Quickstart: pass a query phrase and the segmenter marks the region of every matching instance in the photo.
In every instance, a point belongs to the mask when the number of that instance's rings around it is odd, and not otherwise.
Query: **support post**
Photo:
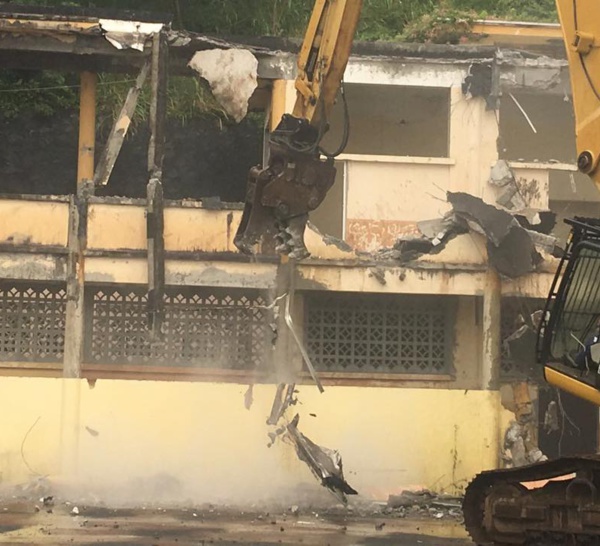
[[[85,262],[84,253],[87,242],[87,206],[89,197],[93,192],[95,133],[96,103],[96,74],[84,71],[81,75],[79,132],[79,147],[77,177],[77,186],[75,194],[71,199],[70,207],[68,244],[69,250],[67,280],[66,327],[63,370],[63,376],[67,378],[78,378],[81,374],[81,362],[83,357],[84,291]]]
[[[84,322],[84,288],[85,266],[84,253],[87,243],[87,222],[88,200],[93,191],[96,105],[96,74],[84,71],[81,75],[79,132],[79,146],[77,176],[77,188],[70,201],[68,245],[67,293],[63,371],[60,441],[61,457],[61,472],[63,476],[71,478],[77,475],[78,465],[80,422],[80,381],[83,356]]]
[[[483,298],[483,316],[482,325],[483,329],[482,344],[483,349],[481,379],[481,387],[486,390],[493,389],[498,384],[502,341],[501,336],[501,282],[499,276],[495,270],[488,270]]]
[[[164,296],[165,274],[164,243],[164,212],[162,178],[162,173],[164,150],[167,86],[167,64],[168,46],[163,32],[154,34],[153,41],[151,67],[151,91],[150,128],[151,134],[148,151],[148,170],[150,178],[147,188],[147,232],[148,302],[148,325],[152,339],[159,339],[161,335],[164,316]]]

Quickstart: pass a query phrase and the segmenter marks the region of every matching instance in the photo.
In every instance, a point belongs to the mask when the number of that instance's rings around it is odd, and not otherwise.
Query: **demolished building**
[[[78,177],[72,195],[4,193],[0,199],[0,405],[6,418],[0,445],[0,480],[9,483],[26,480],[34,472],[100,486],[167,473],[183,484],[181,493],[207,500],[268,498],[311,478],[290,445],[268,448],[267,422],[277,384],[295,385],[301,429],[295,445],[327,445],[342,453],[351,488],[375,499],[415,486],[457,494],[478,471],[500,465],[502,436],[514,414],[503,385],[523,378],[519,365],[501,347],[523,305],[535,307],[548,292],[556,263],[551,251],[532,236],[517,215],[594,213],[600,200],[576,169],[567,63],[553,39],[530,48],[489,44],[450,46],[398,44],[358,44],[344,78],[353,127],[347,149],[337,160],[337,181],[306,232],[311,258],[284,267],[267,243],[255,257],[241,256],[232,244],[242,205],[220,199],[161,199],[165,77],[170,73],[197,77],[188,66],[198,51],[242,49],[256,58],[249,108],[270,111],[270,128],[294,103],[294,54],[263,44],[243,45],[171,31],[166,21],[121,21],[93,16],[12,14],[7,7],[0,18],[0,59],[4,67],[61,68],[82,72]],[[93,187],[109,179],[123,139],[131,105],[124,104],[103,154],[94,139],[94,72],[123,71],[151,82],[154,90],[147,199],[94,195]],[[486,212],[500,211],[507,232],[522,238],[510,243],[530,256],[525,268],[498,268],[497,253],[505,238],[494,239],[481,216],[473,213],[476,203]],[[463,222],[447,240],[422,222],[444,218],[451,212]],[[342,111],[336,113],[325,145],[336,148],[343,126]],[[400,243],[411,233],[419,240],[428,232],[426,247],[406,255]]]

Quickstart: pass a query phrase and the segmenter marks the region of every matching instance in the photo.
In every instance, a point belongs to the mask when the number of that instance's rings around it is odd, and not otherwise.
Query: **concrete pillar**
[[[497,388],[499,374],[501,350],[501,283],[498,275],[495,271],[490,269],[487,274],[483,298],[482,337],[482,350],[481,389],[490,389]]]
[[[81,366],[83,358],[84,318],[84,287],[85,267],[84,252],[87,240],[87,199],[93,191],[96,112],[96,93],[97,75],[90,72],[82,72],[81,77],[78,161],[76,193],[71,200],[68,244],[69,254],[67,277],[67,295],[61,414],[61,474],[68,479],[72,478],[77,474],[80,425],[80,410]]]
[[[451,177],[451,191],[463,191],[485,199],[488,193],[486,181],[489,177],[491,167],[498,159],[497,141],[499,133],[497,117],[497,112],[486,109],[486,101],[482,98],[476,98],[466,99],[460,87],[451,87],[450,92],[450,124],[449,157],[455,161]],[[492,191],[490,187],[490,196]]]
[[[78,475],[79,458],[80,420],[81,402],[80,404],[82,380],[75,378],[63,378],[61,388],[61,401],[60,454],[61,458],[60,465],[61,476],[68,481],[73,479]]]

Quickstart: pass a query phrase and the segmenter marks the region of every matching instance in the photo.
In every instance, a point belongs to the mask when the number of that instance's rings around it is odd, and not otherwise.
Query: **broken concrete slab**
[[[187,65],[208,81],[215,97],[223,107],[227,114],[234,118],[236,122],[240,122],[246,115],[248,110],[248,102],[257,87],[258,60],[250,51],[242,49],[215,50],[197,51]]]
[[[317,445],[301,433],[298,429],[299,415],[297,414],[287,427],[288,435],[295,447],[299,459],[307,464],[314,476],[319,480],[321,484],[332,492],[342,503],[346,504],[347,500],[346,495],[356,495],[359,493],[351,487],[346,481],[343,474],[343,466],[341,456],[337,450],[333,450]]]
[[[447,192],[447,198],[453,208],[454,213],[468,221],[472,221],[481,227],[486,236],[494,245],[499,246],[505,237],[506,237],[513,227],[520,227],[515,218],[509,213],[484,202],[481,198],[476,197],[470,194],[462,192]]]
[[[458,193],[448,192],[448,201],[452,204],[454,214],[472,224],[476,224],[483,232],[488,240],[487,248],[489,264],[493,267],[502,275],[513,278],[532,272],[542,262],[542,257],[537,251],[531,236],[511,214],[486,203],[481,199],[466,193]]]
[[[542,256],[538,253],[531,237],[527,231],[520,227],[513,227],[499,245],[494,245],[490,240],[487,245],[489,264],[500,274],[513,279],[532,272],[543,260]]]

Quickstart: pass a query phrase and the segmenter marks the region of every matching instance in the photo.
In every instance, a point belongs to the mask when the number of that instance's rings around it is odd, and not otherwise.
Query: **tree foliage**
[[[491,17],[521,20],[552,21],[556,19],[554,0],[365,0],[358,31],[358,38],[364,40],[395,40],[442,43],[458,43],[469,37],[471,24],[474,19]],[[46,7],[73,6],[119,10],[137,10],[172,14],[174,27],[202,33],[228,36],[261,35],[301,37],[313,7],[314,0],[19,0],[20,4],[41,5]],[[25,112],[45,116],[49,116],[66,109],[76,107],[78,76],[44,71],[13,71],[0,71],[0,116],[15,117]],[[184,121],[192,117],[207,115],[223,119],[225,115],[205,86],[190,78],[174,78],[169,88],[169,115]],[[105,75],[101,79],[98,93],[100,114],[112,119],[130,84],[122,78]],[[137,115],[140,120],[146,115],[148,98],[143,93],[139,101]]]
[[[315,0],[69,0],[19,0],[24,3],[48,6],[73,5],[90,8],[102,8],[153,11],[173,14],[174,26],[202,33],[233,35],[244,35],[301,36]],[[473,13],[481,17],[491,17],[540,21],[556,19],[554,0],[365,0],[359,30],[359,38],[365,40],[394,39],[401,35],[405,27],[440,8]]]

